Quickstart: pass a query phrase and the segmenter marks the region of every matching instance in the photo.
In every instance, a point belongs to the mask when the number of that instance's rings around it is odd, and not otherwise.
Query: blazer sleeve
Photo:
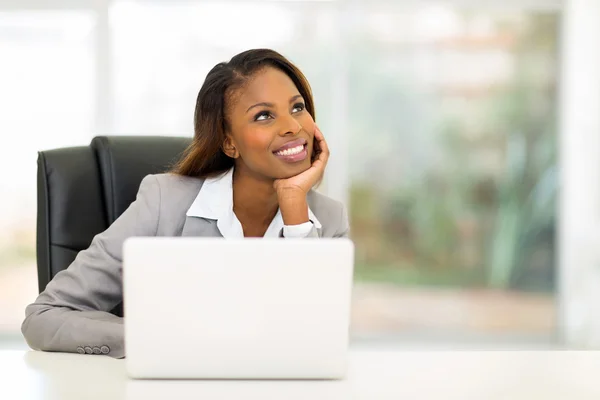
[[[349,238],[349,220],[346,208],[342,203],[337,201],[333,203],[337,209],[331,210],[331,213],[325,213],[325,215],[337,215],[333,223],[332,228],[326,235],[326,238],[330,236],[334,238]],[[308,238],[317,238],[321,237],[319,232],[315,226],[313,225],[308,233],[305,237]]]
[[[333,237],[342,238],[349,238],[349,219],[346,207],[340,202],[340,214],[338,226],[335,233]]]
[[[155,236],[157,232],[160,206],[160,189],[157,177],[150,175],[143,179],[135,201],[127,209],[106,231],[95,236],[89,248],[80,252],[70,266],[56,275],[34,302],[26,307],[26,317],[22,325],[22,332],[29,346],[35,350],[105,354],[117,358],[125,357],[123,319],[107,312],[122,301],[122,245],[127,237],[140,236]]]

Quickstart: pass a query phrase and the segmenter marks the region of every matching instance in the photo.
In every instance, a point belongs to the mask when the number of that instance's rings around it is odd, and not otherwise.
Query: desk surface
[[[107,357],[25,351],[0,350],[0,399],[58,399],[63,400],[106,399],[237,399],[335,400],[342,399],[483,399],[487,400],[578,399],[600,399],[600,352],[544,351],[415,351],[379,349],[375,350],[353,349],[350,354],[349,378],[342,381],[141,381],[129,380],[125,374],[124,361]]]

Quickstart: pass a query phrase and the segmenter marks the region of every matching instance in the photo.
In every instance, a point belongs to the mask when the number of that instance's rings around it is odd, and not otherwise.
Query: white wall
[[[580,347],[600,347],[600,0],[571,0],[565,3],[563,32],[561,116],[560,142],[561,180],[561,199],[559,212],[560,224],[559,250],[560,256],[559,280],[560,286],[560,311],[563,339],[570,345]]]

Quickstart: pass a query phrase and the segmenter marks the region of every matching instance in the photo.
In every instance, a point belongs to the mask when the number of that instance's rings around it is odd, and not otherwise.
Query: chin
[[[293,177],[302,173],[309,169],[311,165],[308,159],[296,165],[290,165],[283,168],[279,168],[276,174],[277,175],[275,179],[285,179]]]

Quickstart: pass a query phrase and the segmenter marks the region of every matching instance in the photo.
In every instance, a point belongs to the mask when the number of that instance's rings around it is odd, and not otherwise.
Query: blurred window
[[[11,112],[0,113],[0,129],[11,134],[11,147],[0,148],[0,185],[3,195],[0,268],[0,332],[17,333],[24,306],[35,296],[35,151],[46,148],[85,144],[97,133],[177,135],[191,136],[196,94],[211,67],[248,48],[272,47],[291,59],[304,71],[314,89],[318,121],[334,151],[322,191],[348,204],[357,255],[353,316],[353,337],[447,338],[508,338],[544,340],[555,336],[556,189],[556,119],[559,12],[508,8],[503,11],[480,9],[464,10],[457,5],[406,7],[392,2],[184,1],[114,1],[105,14],[90,11],[0,12],[0,53],[4,55],[0,68],[0,104]],[[108,53],[102,53],[96,37],[107,40]],[[97,19],[107,17],[106,29],[98,29]],[[99,117],[103,101],[109,114]],[[106,88],[106,98],[98,95],[97,88]],[[97,72],[107,62],[109,74]]]

